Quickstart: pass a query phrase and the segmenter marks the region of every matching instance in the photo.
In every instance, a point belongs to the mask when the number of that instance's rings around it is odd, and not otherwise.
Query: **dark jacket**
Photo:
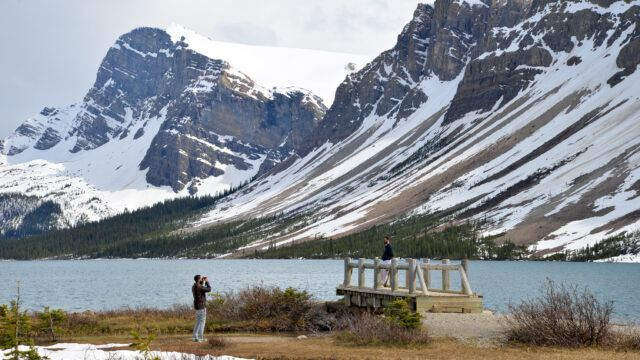
[[[394,257],[393,248],[391,244],[389,243],[390,244],[385,244],[385,247],[384,252],[382,256],[382,260],[384,261],[392,259]]]
[[[206,293],[211,291],[211,287],[209,283],[205,281],[204,286],[198,283],[194,283],[192,287],[192,292],[194,299],[194,308],[197,310],[206,309]]]

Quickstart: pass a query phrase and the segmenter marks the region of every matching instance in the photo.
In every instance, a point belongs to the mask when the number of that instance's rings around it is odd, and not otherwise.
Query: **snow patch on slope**
[[[640,254],[624,254],[626,255],[621,255],[605,259],[597,260],[594,262],[614,262],[635,263],[640,263]]]

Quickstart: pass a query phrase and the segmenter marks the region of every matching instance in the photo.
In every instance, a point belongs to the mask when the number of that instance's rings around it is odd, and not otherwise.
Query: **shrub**
[[[128,346],[136,348],[144,360],[160,360],[159,356],[153,354],[151,347],[151,343],[155,337],[155,335],[151,334],[148,337],[144,338],[134,331],[132,331],[131,334],[133,338],[132,343]]]
[[[310,294],[305,291],[296,290],[290,287],[284,290],[277,287],[254,286],[237,292],[230,291],[222,295],[218,293],[211,295],[211,299],[208,303],[208,313],[215,323],[219,324],[219,328],[226,326],[233,328],[241,327],[245,330],[280,331],[290,331],[313,330],[313,325],[310,321],[314,314],[314,309]]]
[[[226,347],[228,344],[226,340],[223,337],[219,336],[210,336],[208,339],[208,344],[213,348],[219,348]]]
[[[402,345],[412,345],[427,344],[430,340],[427,333],[421,327],[413,328],[401,325],[396,321],[390,321],[378,315],[366,312],[360,312],[362,313],[346,314],[340,318],[336,327],[337,332],[336,337],[339,341],[356,345],[385,345],[389,346]]]
[[[385,314],[390,321],[398,325],[406,328],[415,329],[419,328],[421,324],[422,315],[417,312],[413,312],[408,309],[408,305],[405,300],[399,298],[392,302],[389,307],[385,312]]]
[[[601,345],[607,343],[610,339],[610,316],[614,307],[611,301],[601,303],[595,296],[586,289],[580,291],[577,286],[559,285],[548,279],[546,283],[540,288],[540,296],[532,300],[525,300],[519,305],[508,304],[511,315],[507,320],[510,338],[515,341],[536,345],[548,345],[574,347],[583,346]]]
[[[52,341],[56,341],[58,338],[56,334],[62,332],[60,325],[67,321],[67,317],[66,312],[60,309],[51,310],[49,306],[45,307],[43,312],[37,314],[37,316],[40,320],[39,329],[41,332],[50,334]]]

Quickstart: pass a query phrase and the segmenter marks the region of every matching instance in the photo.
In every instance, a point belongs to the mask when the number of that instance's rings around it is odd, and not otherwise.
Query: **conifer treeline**
[[[327,258],[338,257],[371,258],[381,256],[383,248],[383,236],[390,236],[396,257],[426,258],[439,259],[445,258],[458,259],[520,259],[528,257],[528,252],[525,246],[518,246],[509,242],[499,245],[492,240],[496,237],[481,238],[477,236],[480,224],[467,223],[460,225],[449,226],[439,231],[433,229],[441,219],[433,216],[416,216],[386,224],[377,225],[365,230],[336,239],[331,238],[327,239],[321,238],[310,241],[277,247],[273,244],[268,250],[261,252],[255,252],[249,257],[258,258]]]
[[[273,216],[229,222],[196,230],[180,230],[186,225],[186,221],[235,190],[217,196],[189,197],[172,200],[96,222],[84,224],[69,229],[54,231],[26,238],[0,241],[0,258],[7,259],[68,258],[95,258],[178,257],[211,258],[233,251],[249,243],[267,238],[273,235],[289,233],[306,225],[314,213],[296,214],[278,214]],[[442,215],[420,215],[380,225],[336,239],[320,239],[279,247],[272,246],[268,251],[247,253],[250,257],[269,258],[285,258],[372,257],[379,256],[382,248],[382,238],[387,235],[391,237],[397,257],[511,259],[527,257],[526,248],[509,243],[497,246],[491,238],[479,238],[477,234],[481,223],[468,223],[444,227]]]
[[[549,256],[544,260],[555,260],[566,261],[587,262],[602,259],[606,259],[622,255],[632,254],[636,254],[640,253],[640,233],[636,232],[635,233],[621,234],[607,238],[597,242],[593,246],[588,245],[584,248],[573,250],[568,250]]]
[[[29,236],[52,230],[56,228],[58,222],[58,218],[62,213],[60,206],[56,203],[50,200],[43,201],[39,198],[35,196],[29,196],[17,193],[4,193],[0,195],[0,231],[0,241],[4,238],[15,238]]]
[[[91,257],[101,254],[111,254],[117,249],[125,249],[141,248],[140,243],[161,237],[178,228],[190,217],[221,199],[238,190],[239,188],[233,188],[215,196],[188,197],[169,200],[133,211],[126,211],[121,214],[98,221],[81,224],[71,228],[51,231],[25,238],[0,240],[0,259],[31,259],[57,256],[78,257],[84,256]],[[126,250],[125,254],[132,254]]]

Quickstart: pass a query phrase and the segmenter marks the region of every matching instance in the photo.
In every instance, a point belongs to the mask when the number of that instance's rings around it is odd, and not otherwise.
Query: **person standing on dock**
[[[193,332],[193,341],[204,342],[204,331],[206,319],[206,293],[211,292],[211,287],[208,281],[208,277],[201,277],[201,275],[195,275],[194,280],[195,282],[192,287],[192,292],[194,299],[194,307],[196,311],[196,320]]]
[[[394,256],[393,248],[391,244],[388,236],[384,236],[384,250],[381,260],[382,258],[382,264],[390,264],[391,260]],[[389,269],[382,269],[381,272],[381,282],[385,287],[387,282],[389,273]]]

